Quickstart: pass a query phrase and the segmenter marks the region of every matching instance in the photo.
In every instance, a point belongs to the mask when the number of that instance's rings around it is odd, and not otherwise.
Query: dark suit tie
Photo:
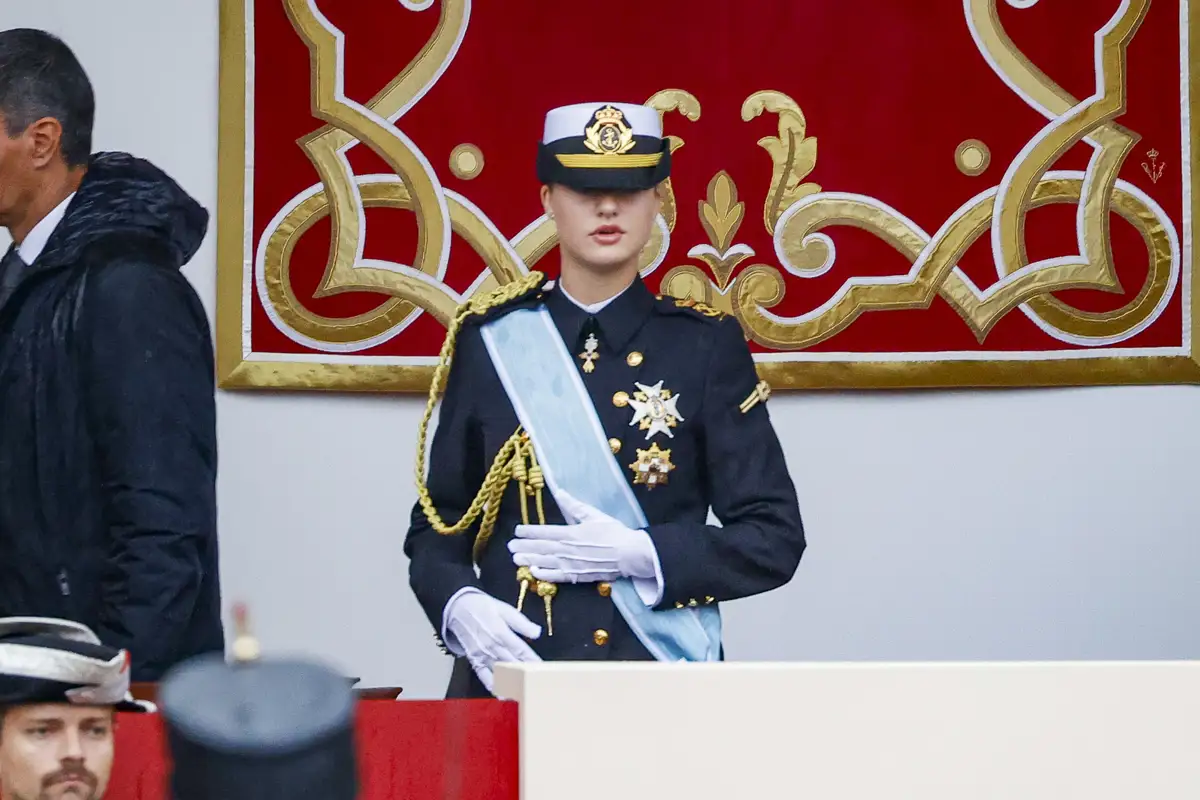
[[[21,278],[27,266],[18,253],[15,243],[8,249],[0,263],[0,306],[4,305],[10,297]]]

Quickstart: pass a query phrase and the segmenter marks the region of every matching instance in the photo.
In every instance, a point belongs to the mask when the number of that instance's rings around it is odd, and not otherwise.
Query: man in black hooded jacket
[[[155,681],[174,664],[196,654],[223,650],[216,528],[215,480],[217,464],[212,346],[206,313],[181,269],[199,248],[208,226],[208,213],[156,166],[123,153],[90,154],[94,101],[88,77],[66,44],[41,31],[19,29],[0,32],[0,221],[15,241],[0,263],[0,616],[64,617],[90,626],[106,644],[131,651],[133,681]]]

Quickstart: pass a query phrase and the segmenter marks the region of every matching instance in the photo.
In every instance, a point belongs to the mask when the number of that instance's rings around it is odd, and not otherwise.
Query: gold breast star
[[[637,449],[637,460],[628,466],[634,473],[634,485],[645,485],[651,490],[659,485],[664,485],[668,483],[668,475],[675,467],[670,460],[671,450],[661,450],[655,442],[648,450]]]
[[[638,425],[639,429],[647,431],[646,440],[650,439],[657,433],[664,433],[672,439],[674,434],[669,429],[677,426],[678,422],[685,420],[676,408],[679,396],[662,388],[663,380],[651,387],[639,383],[635,383],[639,391],[635,392],[628,404],[634,408],[634,414],[629,426]]]
[[[583,361],[582,369],[586,373],[590,373],[594,371],[594,362],[599,359],[598,348],[598,341],[594,334],[589,334],[585,342],[584,352],[578,355]]]

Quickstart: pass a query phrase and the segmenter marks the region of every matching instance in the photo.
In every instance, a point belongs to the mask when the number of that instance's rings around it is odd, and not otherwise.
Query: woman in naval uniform
[[[419,495],[405,543],[412,587],[445,649],[457,657],[447,697],[489,697],[493,692],[493,666],[499,662],[550,660],[721,660],[720,603],[777,588],[792,579],[806,544],[794,487],[766,407],[769,388],[759,380],[738,320],[696,302],[654,295],[639,276],[639,255],[650,239],[661,205],[659,186],[670,174],[670,153],[656,109],[622,103],[583,103],[549,111],[537,160],[543,207],[557,227],[561,270],[552,287],[538,272],[466,304],[451,326],[420,433],[417,470]],[[424,478],[425,433],[442,381],[445,392]],[[708,525],[710,508],[722,525]]]

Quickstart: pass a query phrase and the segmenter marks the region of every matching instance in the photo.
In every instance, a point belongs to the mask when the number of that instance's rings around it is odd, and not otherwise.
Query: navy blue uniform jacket
[[[458,337],[431,449],[427,485],[434,505],[446,524],[457,523],[478,491],[493,457],[520,425],[483,344],[478,325],[511,310],[544,302],[578,368],[617,458],[647,518],[665,582],[660,609],[718,603],[772,590],[792,579],[806,544],[795,490],[764,401],[742,413],[743,402],[755,392],[759,378],[737,319],[653,295],[640,280],[592,317],[556,289],[532,293],[466,325]],[[507,544],[521,518],[515,482],[504,496],[494,534],[480,558],[478,578],[471,563],[475,529],[453,537],[436,533],[417,503],[404,548],[410,560],[410,582],[432,625],[440,632],[446,603],[461,588],[471,585],[515,606],[519,587]],[[560,585],[552,606],[553,636],[547,634],[543,601],[530,591],[522,611],[544,629],[532,646],[544,660],[647,659],[651,658],[616,609],[605,584]],[[635,410],[623,398],[660,382],[677,398],[678,425],[647,440],[647,432],[630,423]],[[667,451],[674,466],[664,486],[635,485],[632,463],[653,444]],[[448,696],[487,696],[463,658],[457,659]],[[583,371],[585,347],[589,334],[599,342],[592,372]],[[546,492],[547,523],[563,524],[563,517]],[[721,526],[706,525],[710,505]]]

